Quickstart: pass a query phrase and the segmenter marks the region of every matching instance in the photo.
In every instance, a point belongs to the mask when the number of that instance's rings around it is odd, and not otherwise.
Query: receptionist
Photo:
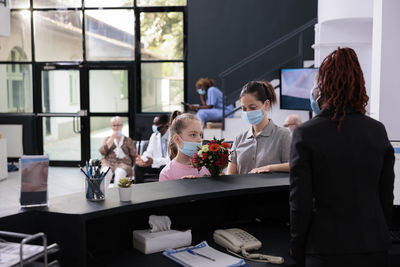
[[[291,137],[290,132],[285,129],[274,124],[274,123],[266,114],[277,101],[275,92],[273,86],[268,82],[253,81],[246,84],[243,88],[240,94],[240,99],[242,110],[242,118],[251,125],[250,129],[243,132],[235,138],[232,149],[231,161],[228,166],[228,174],[240,174],[270,172],[289,172],[289,156]]]

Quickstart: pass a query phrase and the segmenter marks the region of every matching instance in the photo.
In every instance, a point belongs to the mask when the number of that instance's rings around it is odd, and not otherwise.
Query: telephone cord
[[[246,259],[252,261],[259,262],[263,262],[275,264],[280,264],[284,263],[284,259],[282,257],[266,255],[257,253],[258,254],[249,254],[242,246],[241,251],[242,255],[236,253],[228,249],[226,250],[230,253],[240,258]]]

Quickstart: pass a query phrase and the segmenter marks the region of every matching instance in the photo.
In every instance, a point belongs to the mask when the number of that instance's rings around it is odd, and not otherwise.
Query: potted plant
[[[127,202],[131,201],[131,195],[132,189],[131,184],[132,186],[132,180],[126,177],[120,179],[118,185],[120,200],[122,202]]]

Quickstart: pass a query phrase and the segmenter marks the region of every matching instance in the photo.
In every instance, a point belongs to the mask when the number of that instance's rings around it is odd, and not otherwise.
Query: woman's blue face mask
[[[313,88],[310,93],[310,104],[311,108],[316,115],[318,115],[320,112],[320,108],[318,102],[318,101],[320,97],[320,94],[317,99],[314,99],[313,94]]]
[[[264,114],[261,108],[256,110],[246,112],[242,112],[242,118],[250,124],[252,125],[256,125],[260,123],[263,119],[264,118]]]
[[[206,93],[205,89],[198,89],[197,92],[201,95],[205,95]]]

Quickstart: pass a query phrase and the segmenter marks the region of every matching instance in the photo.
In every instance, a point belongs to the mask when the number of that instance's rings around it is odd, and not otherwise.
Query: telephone
[[[238,228],[230,228],[232,229],[220,230],[215,230],[213,236],[215,242],[220,245],[224,247],[231,253],[235,255],[246,259],[255,261],[268,262],[276,264],[282,264],[285,260],[281,257],[258,254],[251,254],[247,253],[247,250],[255,250],[260,249],[262,245],[260,241],[250,234]],[[242,255],[236,254],[241,253]]]

